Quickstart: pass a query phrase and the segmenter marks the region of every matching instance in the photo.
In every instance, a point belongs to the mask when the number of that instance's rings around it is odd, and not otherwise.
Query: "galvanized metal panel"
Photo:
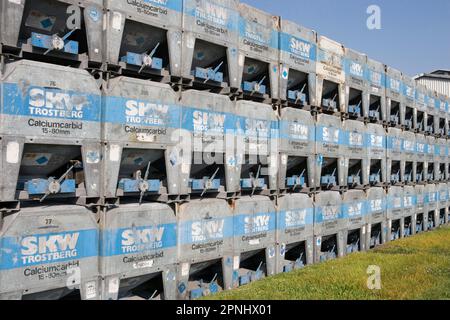
[[[81,295],[82,299],[95,300],[99,298],[99,284],[98,280],[99,272],[98,261],[99,239],[99,232],[94,213],[82,207],[72,206],[48,206],[35,208],[25,208],[15,214],[4,217],[3,226],[0,232],[0,245],[2,253],[2,258],[0,264],[0,297],[7,298],[13,296],[20,299],[23,295],[32,294],[37,299],[58,299],[68,294],[75,289],[81,289]]]
[[[15,199],[16,186],[20,168],[25,176],[44,178],[55,170],[62,167],[79,154],[82,158],[85,182],[84,187],[88,197],[100,197],[100,146],[101,94],[96,80],[86,71],[31,61],[21,60],[6,65],[2,79],[0,129],[0,133],[3,137],[2,146],[4,159],[2,171],[4,175],[0,182],[3,193],[0,197],[1,201],[11,201]],[[45,145],[49,147],[40,150],[34,145]],[[25,145],[31,149],[24,152]]]

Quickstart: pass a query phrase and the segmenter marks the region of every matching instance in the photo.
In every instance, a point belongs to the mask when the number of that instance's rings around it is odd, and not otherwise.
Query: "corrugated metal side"
[[[420,78],[416,80],[417,82],[424,85],[429,89],[445,95],[450,97],[450,81],[446,80],[433,79],[429,78]]]

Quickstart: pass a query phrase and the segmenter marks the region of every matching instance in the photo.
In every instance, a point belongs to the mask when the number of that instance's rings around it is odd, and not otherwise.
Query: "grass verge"
[[[389,243],[369,252],[353,254],[343,258],[311,266],[289,273],[273,276],[237,289],[220,293],[206,299],[219,300],[361,300],[392,300],[450,299],[450,227],[446,226],[434,231]],[[372,265],[379,266],[381,270],[381,290],[369,290],[367,284],[368,279],[367,268]]]

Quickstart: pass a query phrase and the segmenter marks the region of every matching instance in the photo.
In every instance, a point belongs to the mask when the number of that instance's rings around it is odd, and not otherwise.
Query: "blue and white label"
[[[334,220],[341,219],[343,218],[343,214],[340,205],[336,205],[334,206],[330,206],[318,207],[316,210],[315,221],[316,223],[320,223]]]
[[[223,135],[228,132],[229,134],[232,129],[234,131],[234,120],[232,115],[227,113],[211,112],[204,110],[199,110],[188,108],[183,108],[182,124],[182,128],[195,133],[199,133],[207,135]]]
[[[176,128],[180,127],[181,108],[176,105],[172,105],[156,101],[148,101],[115,97],[105,97],[104,114],[104,121],[110,123],[126,125],[131,125],[147,127]]]
[[[223,218],[217,218],[205,219],[193,221],[181,222],[179,229],[179,234],[180,244],[184,245],[191,244],[199,244],[217,241],[221,241],[227,238],[231,238],[233,235],[233,217],[225,217]]]
[[[407,152],[411,153],[415,153],[416,149],[416,143],[413,142],[415,141],[406,140],[406,138],[403,142],[403,149]]]
[[[128,5],[136,7],[136,11],[139,13],[149,15],[162,14],[167,15],[168,13],[166,9],[175,10],[173,11],[181,12],[182,10],[183,0],[126,0]]]
[[[318,126],[316,130],[317,132],[317,140],[318,142],[322,142],[334,144],[343,144],[343,138],[341,134],[341,132],[338,128]]]
[[[239,20],[239,33],[241,38],[243,38],[243,44],[247,46],[251,47],[250,51],[257,53],[262,53],[269,50],[269,48],[278,49],[278,32],[275,30],[252,21],[247,20],[241,17]]]
[[[418,154],[422,154],[422,155],[426,153],[428,149],[428,147],[426,143],[421,142],[417,142],[416,145],[417,149],[416,150]]]
[[[384,212],[386,208],[386,200],[384,199],[374,199],[368,201],[369,205],[369,209],[368,207],[370,213]]]
[[[293,209],[280,212],[279,223],[281,224],[277,227],[281,230],[304,227],[308,225],[312,225],[314,218],[314,208],[305,208],[303,209]]]
[[[385,145],[386,137],[384,136],[377,135],[373,134],[369,134],[371,135],[368,135],[369,139],[368,146],[374,148],[383,148],[387,147]]]
[[[374,85],[378,87],[385,87],[385,75],[379,72],[373,70],[369,70],[368,73],[368,79],[372,85]]]
[[[238,215],[234,217],[234,224],[235,236],[250,235],[260,233],[265,233],[270,232],[275,230],[276,222],[276,213],[260,213],[258,214],[242,215]]]
[[[347,73],[358,78],[359,78],[363,79],[365,74],[365,69],[366,69],[365,65],[361,64],[356,61],[355,61],[347,59],[345,61],[346,69],[346,73]]]
[[[235,10],[222,6],[215,2],[203,0],[186,0],[184,8],[185,13],[194,17],[197,19],[196,23],[198,27],[204,27],[208,29],[212,26],[220,29],[209,30],[219,33],[217,34],[225,34],[229,31],[237,31],[239,15]]]
[[[366,202],[362,201],[361,202],[345,203],[343,205],[343,209],[344,217],[349,218],[353,218],[363,216],[365,213],[365,203]]]
[[[403,200],[403,206],[406,210],[407,209],[413,208],[416,204],[416,200],[414,196],[405,196]]]
[[[315,131],[315,127],[300,123],[299,122],[281,121],[280,126],[281,126],[280,130],[280,134],[281,138],[285,139],[303,141],[314,141]]]
[[[399,196],[389,196],[388,199],[387,205],[388,209],[402,209],[403,207],[403,197]]]
[[[403,139],[395,137],[388,137],[387,140],[387,148],[394,151],[401,152],[403,149]]]
[[[88,230],[71,231],[59,233],[43,234],[27,235],[20,237],[6,237],[0,238],[1,249],[0,262],[0,270],[13,269],[39,265],[43,265],[94,257],[98,256],[98,230],[94,229]]]
[[[406,97],[413,100],[415,99],[415,89],[411,86],[404,84],[404,89],[403,93],[405,97]]]
[[[398,93],[401,93],[402,83],[401,81],[393,78],[388,77],[387,86],[387,88]]]
[[[102,233],[101,242],[101,256],[111,256],[127,254],[134,254],[171,248],[176,246],[176,224],[163,224],[165,225],[144,226],[111,230],[106,230]]]
[[[101,113],[101,99],[100,95],[96,95],[67,90],[30,86],[25,95],[17,84],[6,83],[2,86],[4,91],[3,112],[5,114],[15,116],[24,116],[42,118],[62,119],[84,121],[92,121],[96,122],[100,121]]]
[[[262,119],[246,118],[246,117],[237,116],[235,121],[236,125],[235,127],[238,135],[246,136],[244,137],[249,138],[256,138],[266,140],[277,137],[277,133],[278,123],[275,121],[266,120]]]
[[[315,61],[317,53],[317,46],[305,40],[285,33],[281,33],[280,40],[281,41],[280,46],[281,50],[289,53],[293,56],[291,58],[304,60],[303,62]]]

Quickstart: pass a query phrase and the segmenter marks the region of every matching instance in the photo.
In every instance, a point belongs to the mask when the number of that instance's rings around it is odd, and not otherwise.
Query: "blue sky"
[[[346,46],[366,54],[372,58],[398,69],[410,76],[439,69],[450,69],[450,0],[322,0],[241,0],[241,1],[273,14],[278,15],[312,29],[325,36],[342,43]],[[374,4],[381,8],[381,30],[370,30],[365,26],[368,15],[366,11],[368,6]]]

